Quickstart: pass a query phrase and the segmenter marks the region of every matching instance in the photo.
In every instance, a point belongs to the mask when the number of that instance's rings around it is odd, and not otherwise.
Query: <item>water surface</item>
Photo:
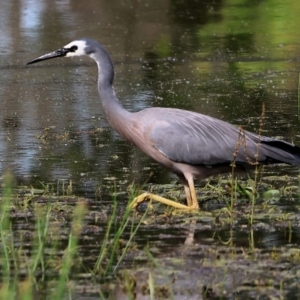
[[[117,191],[125,191],[131,183],[141,184],[145,182],[164,184],[174,181],[174,177],[125,141],[110,127],[103,113],[96,86],[97,78],[96,64],[88,58],[50,60],[33,66],[26,66],[27,62],[41,55],[57,49],[80,37],[90,37],[102,43],[111,56],[115,67],[115,91],[127,110],[134,111],[153,106],[174,107],[197,111],[243,127],[258,133],[262,112],[264,106],[263,133],[269,136],[283,139],[300,145],[297,99],[300,45],[299,34],[298,1],[269,0],[263,1],[218,0],[214,1],[103,1],[66,1],[35,0],[7,1],[2,2],[0,17],[2,33],[0,48],[0,173],[10,169],[19,185],[31,185],[38,188],[48,183],[55,190],[61,191],[63,182],[68,185],[72,181],[73,193],[93,198],[96,193],[104,200],[110,200],[109,189],[116,184]],[[180,235],[175,226],[142,228],[137,241],[141,250],[146,242],[165,249],[171,249],[182,244],[186,238],[186,227]],[[299,247],[299,232],[295,226],[293,238],[289,239],[284,230],[277,228],[274,233],[258,232],[255,238],[257,247],[263,249],[292,244]],[[222,241],[231,234],[238,247],[249,247],[248,233],[237,231],[231,233],[227,228],[219,232]],[[267,167],[266,176],[287,174],[297,184],[298,167]],[[201,230],[199,223],[195,233],[195,244],[211,245],[208,238],[214,236],[211,230]],[[194,262],[193,254],[189,259]]]
[[[115,65],[115,90],[124,105],[130,112],[153,106],[176,107],[192,110],[213,116],[232,123],[241,125],[250,130],[257,131],[263,103],[265,107],[264,132],[270,136],[283,138],[289,141],[298,142],[297,90],[299,45],[296,28],[297,22],[291,22],[296,4],[292,1],[279,9],[281,1],[268,2],[206,1],[200,4],[186,2],[152,1],[148,4],[131,1],[107,1],[80,3],[69,1],[60,1],[54,4],[50,1],[23,1],[17,4],[6,2],[2,9],[1,17],[5,33],[0,48],[1,81],[0,88],[2,106],[0,114],[1,122],[0,134],[1,170],[11,169],[20,183],[56,183],[59,179],[72,180],[76,193],[91,193],[107,176],[121,181],[141,183],[153,173],[150,182],[167,183],[173,177],[163,170],[122,139],[110,128],[102,111],[96,87],[97,66],[89,58],[52,60],[33,66],[24,66],[32,59],[60,47],[79,37],[86,36],[100,41],[110,54]]]

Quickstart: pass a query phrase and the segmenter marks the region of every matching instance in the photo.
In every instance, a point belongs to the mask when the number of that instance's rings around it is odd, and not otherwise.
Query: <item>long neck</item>
[[[105,50],[102,46],[97,52],[92,55],[92,58],[97,62],[98,68],[98,90],[99,94],[105,114],[111,126],[121,135],[126,138],[127,134],[126,127],[130,126],[130,117],[131,113],[126,110],[119,101],[114,91],[113,86],[114,71],[112,63],[109,56]]]

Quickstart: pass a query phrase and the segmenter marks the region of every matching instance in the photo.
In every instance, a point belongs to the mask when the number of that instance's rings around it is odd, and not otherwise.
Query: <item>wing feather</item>
[[[204,115],[193,112],[176,109],[160,108],[159,109],[151,108],[142,111],[146,130],[150,135],[154,147],[166,156],[173,161],[196,165],[207,165],[224,164],[232,162],[233,160],[237,163],[249,163],[262,162],[266,163],[279,162],[293,163],[295,159],[294,155],[281,149],[283,146],[290,147],[294,147],[291,144],[265,137],[259,137],[259,136],[223,121]],[[280,143],[281,147],[275,147],[271,144],[275,142]]]

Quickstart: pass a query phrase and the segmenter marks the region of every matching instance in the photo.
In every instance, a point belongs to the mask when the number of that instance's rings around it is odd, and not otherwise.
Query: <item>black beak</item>
[[[67,53],[70,52],[70,49],[66,48],[62,48],[55,51],[41,56],[27,63],[27,65],[39,62],[45,60],[54,58],[58,57],[62,57],[66,56]]]

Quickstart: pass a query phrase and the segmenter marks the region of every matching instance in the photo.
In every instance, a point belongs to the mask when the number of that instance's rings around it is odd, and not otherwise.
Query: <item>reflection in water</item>
[[[55,190],[63,179],[66,185],[72,180],[75,193],[93,196],[97,187],[101,186],[101,197],[110,200],[111,187],[116,183],[117,190],[125,190],[131,182],[142,183],[147,179],[151,182],[165,183],[171,180],[170,175],[125,142],[109,127],[102,111],[96,88],[97,69],[89,60],[77,61],[53,61],[28,69],[25,63],[42,53],[46,53],[77,38],[84,36],[99,40],[112,56],[116,70],[115,89],[126,109],[133,111],[154,106],[177,107],[197,111],[233,123],[242,125],[253,132],[258,130],[262,104],[266,107],[264,126],[264,134],[300,144],[297,110],[297,90],[299,67],[298,59],[300,51],[298,16],[300,2],[279,0],[269,1],[199,1],[155,0],[146,2],[133,0],[123,1],[75,1],[29,0],[11,1],[5,0],[1,3],[0,16],[1,28],[0,61],[0,173],[7,169],[12,170],[19,184],[26,183],[39,188],[40,182],[52,184]],[[254,257],[245,257],[245,249],[249,249],[249,235],[242,225],[240,231],[214,224],[217,233],[213,236],[214,227],[209,227],[202,216],[195,224],[159,224],[143,226],[135,240],[141,250],[146,245],[155,246],[169,258],[172,254],[183,255],[183,249],[190,252],[186,260],[157,260],[170,273],[177,275],[186,291],[187,279],[193,278],[198,298],[203,284],[211,282],[224,283],[224,277],[236,283],[241,268],[233,269],[231,260],[224,266],[220,257],[236,255],[236,249],[241,249],[238,257],[241,267],[248,271]],[[289,232],[284,227],[260,227],[257,223],[253,235],[253,245],[263,250],[287,244],[283,251],[299,247],[299,230],[293,227]],[[257,268],[263,280],[267,275],[277,283],[273,268],[287,268],[287,262],[292,256],[287,255],[283,265],[269,259],[264,267],[258,258],[252,281],[257,282]],[[98,253],[98,245],[103,237],[96,234],[85,251]],[[219,245],[229,241],[237,247],[233,252],[218,253]],[[271,170],[271,175],[280,173],[298,175],[294,168],[277,168]],[[263,286],[259,289],[269,292],[270,286]],[[99,224],[100,232],[106,225]]]
[[[20,28],[25,34],[25,35],[29,34],[35,38],[36,34],[35,30],[41,26],[43,25],[43,21],[42,17],[44,12],[45,6],[45,5],[44,1],[26,0],[24,0],[19,3],[21,3],[20,10]]]
[[[289,61],[298,53],[294,42],[297,38],[292,28],[289,41],[285,38],[285,46],[276,47],[277,39],[269,40],[269,35],[259,29],[259,22],[274,24],[273,14],[263,20],[257,12],[264,9],[264,5],[258,1],[254,5],[228,6],[222,1],[205,1],[200,3],[176,1],[155,1],[148,5],[122,5],[117,2],[97,4],[90,0],[89,4],[61,2],[54,6],[48,1],[24,1],[19,6],[15,3],[4,5],[1,11],[1,23],[7,24],[6,41],[11,40],[11,44],[2,44],[0,50],[1,68],[9,63],[10,67],[1,69],[0,87],[2,127],[0,133],[1,171],[9,167],[22,182],[30,180],[35,186],[37,180],[54,183],[59,179],[72,179],[78,192],[92,192],[105,177],[115,177],[120,181],[131,182],[136,179],[141,184],[154,172],[151,182],[168,182],[170,176],[125,142],[108,127],[96,91],[96,67],[88,61],[80,62],[74,70],[73,62],[56,61],[30,69],[24,68],[24,63],[41,52],[46,52],[83,35],[97,38],[105,45],[115,61],[117,93],[127,109],[134,111],[153,106],[177,107],[198,111],[240,125],[257,132],[262,103],[266,104],[267,113],[265,128],[270,135],[294,141],[298,127],[293,94],[296,88],[295,65]],[[39,139],[48,128],[51,134],[49,139]],[[13,129],[9,119],[18,120]],[[134,173],[140,170],[144,170],[137,179]],[[287,61],[282,54],[289,50]],[[281,117],[289,116],[285,121],[280,121]]]
[[[96,67],[86,59],[75,67],[73,62],[52,62],[30,69],[24,67],[25,62],[38,54],[52,50],[80,36],[88,36],[101,41],[112,55],[116,69],[115,88],[126,109],[136,111],[151,106],[179,107],[193,110],[244,126],[253,131],[258,130],[262,104],[266,104],[266,115],[264,127],[268,135],[283,138],[289,141],[297,142],[298,121],[295,112],[295,98],[297,78],[293,61],[297,58],[299,45],[293,21],[285,27],[285,35],[276,29],[275,7],[259,1],[228,5],[223,1],[204,1],[199,4],[193,1],[153,1],[146,5],[131,0],[125,5],[115,1],[88,2],[88,3],[61,1],[55,5],[50,1],[24,1],[18,2],[4,2],[0,14],[5,34],[0,49],[1,76],[0,81],[0,93],[2,104],[0,115],[2,125],[0,131],[1,171],[7,168],[12,169],[21,182],[32,182],[35,186],[38,181],[55,183],[59,179],[72,179],[78,193],[92,192],[107,177],[115,177],[119,181],[143,183],[154,170],[154,175],[149,181],[162,183],[170,181],[170,176],[120,138],[108,125],[102,111],[96,89]],[[296,18],[295,7],[286,7],[277,18]],[[46,129],[50,131],[46,139],[41,139]],[[267,8],[269,15],[262,14]]]

